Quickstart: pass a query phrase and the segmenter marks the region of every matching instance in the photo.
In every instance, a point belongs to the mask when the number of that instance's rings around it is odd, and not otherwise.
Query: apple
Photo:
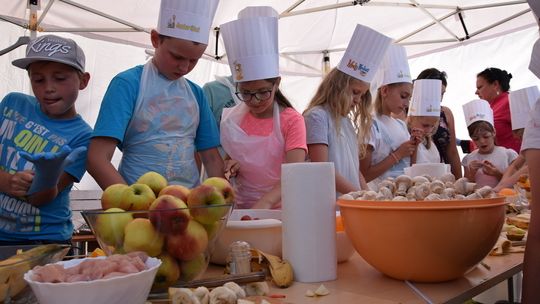
[[[102,209],[105,210],[112,208],[120,208],[121,204],[121,199],[123,191],[129,186],[125,184],[113,184],[109,186],[103,191],[101,198],[101,201]]]
[[[121,198],[121,208],[125,210],[148,210],[151,204],[156,198],[156,197],[153,191],[148,185],[144,184],[136,184],[129,185],[123,192]]]
[[[152,223],[157,229],[159,231],[166,234],[173,234],[182,233],[187,228],[190,217],[189,209],[184,201],[174,196],[166,194],[160,196],[153,201],[149,208],[149,218]]]
[[[165,194],[172,195],[179,198],[180,199],[185,202],[187,202],[187,199],[190,192],[190,189],[182,185],[169,185],[161,190],[159,193],[158,197]]]
[[[186,282],[191,281],[197,278],[206,269],[209,260],[206,258],[204,253],[197,255],[194,259],[187,261],[183,261],[180,263],[181,275],[181,280]]]
[[[162,252],[164,241],[164,236],[157,231],[149,220],[144,218],[136,218],[124,227],[124,240],[123,247],[126,252],[141,251],[146,252],[149,256],[156,257]]]
[[[172,234],[167,236],[167,251],[174,257],[183,261],[188,261],[194,259],[198,255],[204,252],[208,245],[208,236],[206,231],[201,224],[194,220],[190,220],[187,227],[183,233],[179,234]]]
[[[203,224],[211,224],[220,219],[229,211],[229,206],[225,204],[225,200],[221,192],[216,187],[208,185],[202,184],[190,191],[188,198],[188,205],[190,208],[190,212],[194,219]],[[219,205],[225,205],[220,208]]]
[[[138,184],[145,184],[149,186],[153,191],[156,197],[159,195],[160,191],[168,185],[168,181],[167,180],[164,176],[159,173],[153,171],[149,171],[144,174],[138,178],[139,179],[135,182]]]
[[[122,209],[113,207],[105,210],[103,214],[98,214],[95,223],[95,229],[96,233],[102,241],[108,245],[112,246],[117,247],[121,246],[124,240],[124,230],[126,225],[132,221],[133,221],[133,217],[131,213],[126,212]]]
[[[225,203],[230,204],[232,204],[234,200],[235,196],[234,191],[232,186],[227,179],[220,177],[211,177],[204,180],[202,184],[216,187],[222,194],[225,200]]]
[[[221,221],[217,221],[211,224],[202,224],[205,229],[207,232],[209,241],[213,240],[218,233],[221,227]]]
[[[167,253],[163,253],[158,256],[162,263],[159,268],[154,279],[153,289],[165,289],[173,284],[179,279],[180,275],[180,268],[176,260]]]

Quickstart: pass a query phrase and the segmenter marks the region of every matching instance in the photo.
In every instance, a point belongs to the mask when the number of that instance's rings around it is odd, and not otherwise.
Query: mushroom
[[[475,189],[475,193],[478,193],[482,198],[486,198],[491,197],[492,193],[493,195],[494,193],[493,189],[489,186],[484,186],[480,188],[476,190]]]
[[[245,289],[247,296],[264,296],[268,295],[270,291],[269,288],[268,284],[265,280],[261,282],[254,282],[246,284]]]
[[[419,185],[424,183],[428,183],[429,181],[429,179],[423,176],[416,176],[412,178],[412,181],[413,185]]]
[[[460,194],[456,194],[454,197],[455,200],[465,200],[466,198],[464,195]]]
[[[391,200],[394,201],[407,201],[408,199],[404,196],[396,196]]]
[[[465,197],[465,199],[470,200],[481,199],[482,197],[478,192],[474,192],[470,194]]]
[[[416,200],[416,196],[415,192],[416,186],[411,186],[407,191],[407,193],[405,197],[409,200]]]
[[[355,199],[357,199],[363,196],[366,191],[367,190],[361,190],[357,191],[351,192],[349,194]]]
[[[246,294],[243,288],[236,283],[234,282],[228,282],[223,285],[223,286],[229,289],[235,293],[237,297],[238,298],[242,298],[246,297]]]
[[[377,196],[377,192],[369,190],[367,191],[365,191],[363,195],[360,198],[360,199],[365,200],[376,200]]]
[[[396,178],[396,186],[397,188],[395,194],[398,195],[405,196],[409,187],[411,186],[412,182],[410,177],[406,175],[401,175]]]
[[[430,185],[430,189],[432,193],[442,194],[444,189],[445,189],[445,186],[443,182],[439,180],[433,180]]]
[[[449,182],[454,183],[456,181],[455,176],[451,173],[447,173],[443,175],[438,179],[444,183]]]
[[[415,187],[415,196],[416,200],[424,200],[431,192],[430,187],[428,183],[424,183]]]
[[[346,200],[353,200],[355,199],[349,192],[348,194],[344,194],[339,197],[339,199]]]
[[[474,183],[469,182],[467,178],[463,177],[459,179],[454,183],[454,189],[455,187],[457,193],[460,194],[467,195],[473,192],[476,184]]]
[[[450,199],[454,198],[456,196],[456,192],[454,188],[445,188],[443,191],[443,195],[444,195]]]
[[[171,294],[171,298],[170,300],[174,303],[196,304],[200,304],[198,297],[194,294],[192,290],[188,288],[174,288],[172,293]]]
[[[393,194],[391,190],[389,188],[385,187],[381,187],[379,190],[379,193],[381,197],[382,195],[382,200],[392,200],[393,196]]]
[[[395,185],[393,181],[388,179],[384,179],[379,185],[379,187],[384,187],[388,188],[391,192],[393,194],[395,190]]]
[[[221,286],[214,288],[210,293],[209,298],[210,296],[209,303],[210,304],[236,304],[237,298],[236,293],[231,290],[223,286]]]
[[[429,180],[427,181],[431,181],[430,182],[434,180],[435,179],[431,176],[427,174],[423,174],[421,176],[425,177],[425,178]]]
[[[455,187],[454,182],[445,182],[445,188],[450,188],[454,189]]]
[[[424,200],[427,201],[436,201],[441,200],[441,195],[437,193],[432,193],[427,196],[426,196]]]
[[[200,303],[201,304],[209,304],[209,296],[210,292],[207,287],[201,286],[200,286],[193,291],[194,294],[198,299]]]

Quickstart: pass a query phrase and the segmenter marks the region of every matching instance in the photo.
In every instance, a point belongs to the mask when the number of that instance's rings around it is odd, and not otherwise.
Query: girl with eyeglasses
[[[303,116],[295,110],[279,89],[280,82],[277,46],[277,18],[261,17],[252,18],[242,18],[222,25],[221,29],[236,90],[235,95],[243,102],[231,108],[224,109],[220,126],[221,144],[227,155],[226,159],[234,160],[234,162],[225,161],[226,175],[236,176],[233,183],[236,195],[236,209],[275,209],[281,207],[281,163],[304,162],[307,151],[305,126]],[[268,11],[277,14],[273,9],[268,7]],[[251,13],[249,7],[242,12]],[[270,41],[265,37],[276,37]],[[251,60],[256,56],[258,60]],[[240,166],[234,167],[236,162]]]

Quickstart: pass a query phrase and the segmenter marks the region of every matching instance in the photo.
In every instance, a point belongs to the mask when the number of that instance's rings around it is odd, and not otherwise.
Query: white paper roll
[[[334,163],[313,162],[299,163],[283,164],[281,180],[282,189],[282,237],[283,257],[290,262],[293,268],[295,281],[304,282],[319,282],[337,279],[336,235],[335,230],[335,178]]]

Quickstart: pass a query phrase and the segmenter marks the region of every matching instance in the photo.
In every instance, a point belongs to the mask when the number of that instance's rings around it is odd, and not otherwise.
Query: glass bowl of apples
[[[177,185],[163,186],[157,195],[150,195],[153,191],[146,190],[145,184],[139,183],[121,186],[113,185],[105,190],[102,197],[102,209],[81,211],[81,214],[91,229],[99,245],[107,255],[127,253],[137,251],[145,251],[149,256],[159,258],[163,262],[157,272],[152,291],[161,291],[179,281],[188,282],[199,278],[206,270],[217,239],[226,223],[233,207],[232,187],[225,179],[213,178],[192,189]],[[142,208],[134,209],[133,204],[139,206],[143,204]],[[139,202],[145,194],[145,204]],[[118,199],[115,204],[110,204],[114,199]],[[113,189],[112,194],[109,188]]]

